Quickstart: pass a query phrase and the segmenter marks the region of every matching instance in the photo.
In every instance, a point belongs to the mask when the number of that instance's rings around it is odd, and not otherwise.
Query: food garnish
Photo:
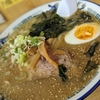
[[[60,76],[63,82],[65,82],[68,78],[65,73],[67,71],[66,67],[63,66],[65,65],[58,65],[59,72],[59,76]]]
[[[38,49],[41,55],[51,64],[55,67],[58,67],[58,64],[51,59],[50,58],[45,47],[45,43],[43,41],[39,47],[38,45]]]
[[[100,42],[97,41],[93,43],[85,54],[87,57],[92,57],[96,49]]]
[[[33,37],[36,36],[41,36],[42,33],[46,39],[58,37],[58,35],[62,33],[64,30],[65,32],[66,26],[63,24],[65,23],[65,19],[61,18],[59,15],[55,14],[53,15],[52,15],[50,19],[47,19],[46,17],[46,19],[42,21],[37,24],[33,24],[31,27],[29,35]]]
[[[97,68],[98,67],[98,63],[97,65],[94,61],[88,60],[87,64],[85,68],[84,72],[88,72],[92,70]]]
[[[25,51],[31,50],[29,49],[35,46],[36,47],[40,45],[44,39],[45,38],[34,36],[36,37],[32,37],[23,35],[18,35],[17,38],[16,37],[13,43],[14,44],[9,44],[9,45],[11,49],[10,51],[12,55],[11,59],[13,64],[16,60],[16,64],[17,62],[18,64],[26,66],[28,64],[26,63],[25,62],[25,61],[27,57],[27,52]]]

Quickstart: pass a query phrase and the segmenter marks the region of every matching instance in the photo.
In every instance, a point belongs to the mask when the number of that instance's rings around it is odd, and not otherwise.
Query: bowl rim
[[[89,85],[89,89],[86,91],[85,92],[86,88],[84,91],[84,88],[77,93],[78,94],[72,95],[72,97],[69,97],[68,100],[75,100],[76,97],[76,100],[83,100],[85,98],[95,90],[100,84],[100,77],[99,79],[100,75],[100,70],[98,70],[97,75],[94,79],[91,79],[87,85],[88,87]],[[32,9],[32,10],[29,11],[25,13],[19,17],[14,21],[7,27],[6,26],[5,30],[2,31],[0,35],[0,37],[1,40],[2,38],[1,37],[3,37],[2,34],[3,36],[5,32],[7,35],[6,31],[9,31],[9,27],[10,28],[18,21],[24,17],[24,19],[26,15],[29,14],[34,10],[35,11],[36,9],[36,11],[45,6],[52,5],[57,4],[55,3],[60,3],[60,1],[52,1],[54,2],[50,2],[37,7]],[[100,5],[96,3],[91,1],[82,0],[77,2],[82,2],[85,3],[83,2],[91,3],[92,4],[100,7]],[[51,9],[49,8],[50,9],[46,9],[46,11]],[[94,85],[93,83],[94,81]],[[90,87],[91,86],[93,87]]]

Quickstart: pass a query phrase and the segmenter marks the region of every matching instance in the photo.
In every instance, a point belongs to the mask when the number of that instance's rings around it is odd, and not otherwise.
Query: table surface
[[[18,0],[19,2],[13,5],[12,5],[9,7],[5,9],[3,8],[4,9],[0,8],[0,11],[4,16],[6,20],[6,22],[2,24],[0,24],[0,33],[10,24],[17,18],[26,12],[38,6],[49,2],[53,1],[55,0],[38,0],[38,2],[37,2],[34,0]],[[100,85],[98,88],[87,97],[86,96],[85,100],[100,100]],[[100,0],[89,0],[94,2],[100,4]]]

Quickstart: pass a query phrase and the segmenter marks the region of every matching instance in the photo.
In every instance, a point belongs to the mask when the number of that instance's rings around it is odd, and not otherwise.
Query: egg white
[[[94,22],[90,23],[81,24],[81,26],[83,25],[93,25],[97,27],[97,31],[94,36],[90,38],[85,40],[79,39],[76,37],[75,36],[75,32],[77,29],[77,27],[80,27],[80,25],[77,26],[70,31],[65,35],[65,39],[66,43],[71,44],[81,44],[92,41],[93,40],[99,36],[100,34],[100,25],[97,23],[92,23]]]

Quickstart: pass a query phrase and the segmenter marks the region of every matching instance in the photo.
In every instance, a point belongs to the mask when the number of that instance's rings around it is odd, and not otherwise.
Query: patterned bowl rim
[[[56,9],[54,8],[58,6],[56,5],[60,3],[60,1],[55,1],[53,2],[49,2],[51,3],[44,4],[29,11],[21,16],[9,25],[0,35],[0,44],[3,44],[4,43],[6,38],[12,33],[12,31],[20,25],[23,24],[28,20],[36,15],[40,14],[42,11],[46,11],[52,9]],[[93,78],[88,82],[86,86],[82,87],[80,90],[73,94],[69,97],[66,99],[71,100],[83,100],[85,98],[95,90],[100,84],[100,69],[99,69]],[[96,3],[89,1],[83,0],[79,1],[81,0],[78,0],[78,3],[82,4],[86,4],[86,6],[85,11],[87,8],[90,12],[90,13],[94,14],[96,18],[100,21],[100,17],[99,14],[100,16],[100,11],[99,12],[98,8],[100,9],[100,5]]]

